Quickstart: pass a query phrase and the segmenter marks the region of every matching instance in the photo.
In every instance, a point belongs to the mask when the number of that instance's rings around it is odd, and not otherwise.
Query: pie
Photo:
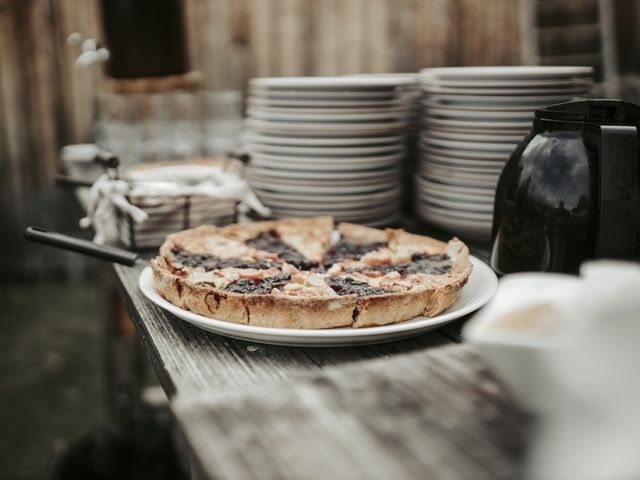
[[[445,310],[454,302],[472,271],[468,249],[464,243],[454,238],[447,243],[395,229],[382,230],[349,223],[334,224],[332,216],[229,225],[224,227],[202,226],[170,235],[160,249],[159,254],[152,262],[155,290],[175,306],[215,319],[257,326],[314,329],[342,327],[369,327],[404,321],[421,315],[433,316]]]

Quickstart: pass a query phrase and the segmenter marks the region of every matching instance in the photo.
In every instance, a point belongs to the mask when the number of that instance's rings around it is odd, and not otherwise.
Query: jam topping
[[[202,267],[206,271],[228,268],[266,270],[274,267],[281,268],[284,261],[302,270],[313,270],[320,273],[335,263],[347,259],[358,260],[367,253],[388,246],[383,242],[376,242],[365,244],[358,244],[344,239],[333,245],[324,257],[322,265],[307,259],[303,255],[280,239],[275,231],[267,231],[247,241],[245,245],[278,255],[278,260],[253,261],[236,258],[223,259],[217,256],[197,254],[180,248],[172,248],[173,262],[179,265],[192,268]],[[365,272],[379,272],[384,275],[390,272],[397,272],[403,275],[420,274],[440,275],[450,272],[452,268],[451,258],[446,254],[438,255],[414,254],[410,262],[399,264],[368,265],[358,268],[347,269],[346,273]],[[284,273],[263,278],[242,278],[224,287],[225,291],[243,294],[270,294],[274,288],[282,289],[291,281],[291,275]],[[391,293],[395,290],[373,286],[368,283],[348,276],[327,277],[324,282],[339,296],[355,294],[359,297]]]
[[[389,293],[393,293],[393,290],[386,289],[372,286],[365,282],[349,277],[338,277],[334,278],[328,278],[326,281],[329,286],[340,296],[354,294],[360,297],[364,296],[384,294]]]
[[[413,274],[420,273],[432,275],[441,275],[450,272],[452,268],[452,262],[450,257],[446,254],[429,256],[424,254],[416,254],[412,256],[412,262],[410,263],[399,272],[402,274]]]
[[[434,255],[430,256],[423,254],[414,254],[411,263],[397,264],[389,264],[373,265],[358,269],[347,269],[347,272],[356,272],[373,271],[380,272],[384,274],[394,271],[396,271],[403,275],[415,274],[420,273],[432,275],[441,275],[449,272],[453,266],[450,258],[447,254],[441,255]]]
[[[191,268],[203,267],[205,271],[227,268],[253,269],[264,270],[280,265],[278,263],[268,260],[257,262],[237,258],[223,259],[216,256],[204,255],[192,253],[178,248],[171,249],[173,257],[173,262]]]
[[[235,293],[246,294],[269,294],[275,288],[282,288],[291,278],[291,276],[287,274],[282,274],[270,277],[266,277],[260,280],[246,279],[241,279],[224,287],[223,290]]]
[[[332,247],[326,254],[323,259],[323,263],[325,267],[329,267],[335,263],[348,259],[358,260],[367,253],[378,249],[387,246],[387,244],[383,242],[376,242],[365,244],[359,244],[346,240],[342,239]]]
[[[262,233],[256,237],[245,242],[246,245],[264,251],[277,254],[279,258],[301,270],[309,270],[318,266],[317,262],[315,262],[306,258],[292,247],[286,244],[280,239],[275,231],[269,231]]]

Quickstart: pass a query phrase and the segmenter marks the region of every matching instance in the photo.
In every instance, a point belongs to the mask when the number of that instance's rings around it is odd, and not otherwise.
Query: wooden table
[[[227,338],[197,328],[170,315],[146,300],[136,286],[141,268],[114,267],[129,312],[161,384],[170,399],[173,413],[190,449],[199,478],[369,478],[490,479],[517,478],[529,425],[528,419],[511,402],[471,346],[460,343],[460,328],[466,319],[450,324],[442,329],[407,340],[380,345],[342,348],[299,348],[268,346]]]

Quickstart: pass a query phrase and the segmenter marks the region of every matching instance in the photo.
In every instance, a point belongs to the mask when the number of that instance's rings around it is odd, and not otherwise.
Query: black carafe
[[[640,260],[640,196],[638,192],[640,181],[640,146],[638,132],[640,125],[640,106],[616,100],[582,100],[550,106],[536,111],[532,130],[516,149],[506,164],[498,183],[495,199],[492,238],[491,266],[499,274],[528,271],[576,273],[584,260],[597,258]]]

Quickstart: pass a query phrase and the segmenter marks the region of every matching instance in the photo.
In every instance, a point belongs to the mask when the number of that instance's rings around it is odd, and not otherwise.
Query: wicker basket
[[[127,199],[131,205],[138,207],[148,215],[148,219],[141,223],[135,223],[131,216],[119,211],[118,218],[118,229],[121,242],[126,248],[135,250],[156,248],[162,244],[166,236],[171,233],[204,224],[223,226],[236,221],[238,201],[213,198],[206,195],[184,195],[180,196],[156,195],[152,196],[128,195]],[[225,171],[242,174],[242,164],[238,160],[230,159],[213,160],[207,159],[192,159],[187,161],[174,162],[159,164],[142,164],[131,170],[137,172],[147,169],[175,165],[195,164],[218,167]]]

